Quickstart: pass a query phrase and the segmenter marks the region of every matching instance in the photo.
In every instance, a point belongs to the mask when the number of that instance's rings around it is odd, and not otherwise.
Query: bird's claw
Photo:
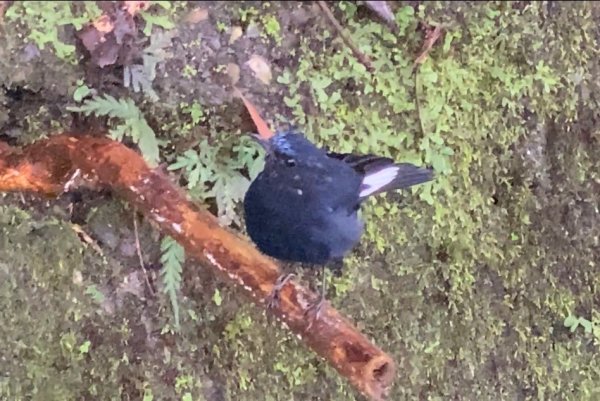
[[[305,313],[309,318],[309,324],[307,330],[311,328],[315,321],[319,319],[321,315],[323,307],[325,306],[326,300],[324,297],[321,297],[319,301],[316,302],[309,305],[305,312]]]
[[[265,301],[267,309],[273,309],[278,307],[279,306],[280,298],[280,290],[274,288],[268,296],[267,296]]]
[[[279,306],[281,289],[293,278],[296,276],[293,272],[288,274],[285,274],[280,276],[277,280],[270,294],[266,297],[265,302],[268,309],[276,308]]]

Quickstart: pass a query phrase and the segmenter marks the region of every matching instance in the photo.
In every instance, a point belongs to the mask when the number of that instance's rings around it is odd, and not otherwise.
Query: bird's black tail
[[[377,166],[371,166],[366,172],[360,190],[360,198],[364,198],[385,192],[409,187],[427,182],[433,179],[433,169],[420,167],[407,163],[389,163],[381,163]]]
[[[405,188],[427,182],[434,178],[434,171],[430,168],[419,167],[408,163],[396,163],[390,158],[371,155],[359,155],[328,152],[328,156],[334,158],[341,160],[347,163],[359,173],[364,176],[360,190],[360,198],[363,199],[373,195],[393,190]]]

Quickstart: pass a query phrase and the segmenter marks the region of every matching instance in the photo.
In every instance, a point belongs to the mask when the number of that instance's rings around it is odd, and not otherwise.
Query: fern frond
[[[140,119],[141,115],[140,111],[131,99],[120,99],[118,100],[107,94],[103,96],[98,96],[91,99],[87,99],[80,107],[68,107],[68,111],[81,112],[87,115],[94,114],[97,116],[107,116],[115,118],[128,119]]]
[[[177,294],[181,287],[182,277],[182,265],[185,259],[185,253],[183,248],[173,238],[166,236],[161,243],[161,256],[160,260],[163,265],[162,274],[164,285],[164,291],[169,298],[172,306],[175,323],[175,328],[179,331],[180,323],[179,304]]]
[[[132,99],[117,99],[107,94],[103,96],[98,96],[86,100],[80,107],[67,107],[69,111],[84,113],[86,115],[106,116],[122,120],[122,124],[118,125],[110,130],[111,137],[115,140],[120,141],[126,135],[130,136],[134,142],[138,145],[145,160],[152,166],[158,165],[159,156],[159,146],[154,132],[148,124],[139,108],[136,106]]]

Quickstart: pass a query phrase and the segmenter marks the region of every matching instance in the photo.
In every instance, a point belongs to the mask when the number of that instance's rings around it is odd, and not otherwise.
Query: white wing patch
[[[373,173],[365,176],[362,182],[362,186],[363,188],[360,193],[358,197],[365,197],[375,192],[386,185],[392,182],[396,178],[399,168],[400,167],[394,166],[390,166]]]

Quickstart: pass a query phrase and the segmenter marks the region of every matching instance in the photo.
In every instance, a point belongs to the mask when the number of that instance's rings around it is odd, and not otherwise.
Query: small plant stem
[[[137,209],[134,209],[133,217],[134,231],[135,240],[137,253],[139,260],[142,272],[147,286],[150,292],[153,297],[155,295],[154,291],[150,283],[145,266],[141,249],[138,231],[137,218],[136,219]]]
[[[352,51],[354,55],[366,68],[369,72],[373,73],[375,69],[369,57],[365,54],[359,50],[350,37],[344,30],[340,23],[338,22],[333,14],[327,5],[325,1],[318,1],[319,5],[324,12],[326,16],[342,38],[344,42]]]

